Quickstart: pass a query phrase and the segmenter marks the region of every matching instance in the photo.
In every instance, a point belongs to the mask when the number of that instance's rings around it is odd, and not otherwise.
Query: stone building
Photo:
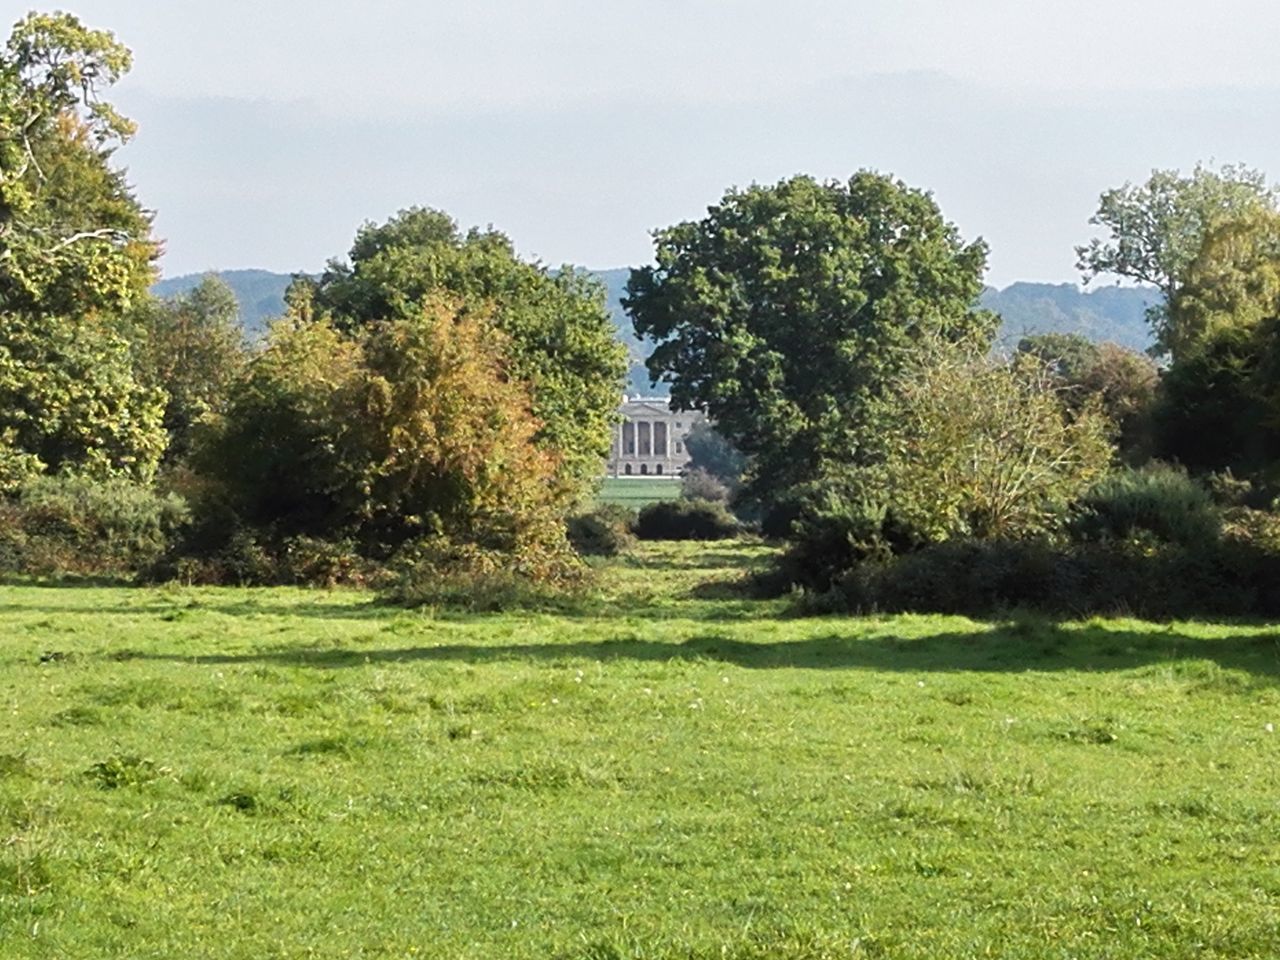
[[[704,417],[700,412],[674,412],[666,398],[624,398],[619,410],[621,421],[614,424],[613,443],[607,466],[607,475],[611,477],[644,476],[679,477],[686,468],[690,458],[684,441],[693,425]]]

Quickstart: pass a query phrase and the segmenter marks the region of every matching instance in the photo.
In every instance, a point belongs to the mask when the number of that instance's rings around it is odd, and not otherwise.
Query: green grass
[[[0,957],[13,958],[433,957],[604,958],[1275,957],[1280,950],[1280,642],[1269,626],[1018,620],[991,624],[951,617],[791,618],[784,603],[745,600],[731,589],[739,570],[766,557],[756,545],[653,546],[602,571],[600,591],[573,614],[467,616],[379,607],[365,593],[292,590],[3,588],[0,596]]]
[[[622,505],[637,510],[651,503],[680,498],[681,484],[678,479],[634,478],[606,478],[597,497],[597,502]]]

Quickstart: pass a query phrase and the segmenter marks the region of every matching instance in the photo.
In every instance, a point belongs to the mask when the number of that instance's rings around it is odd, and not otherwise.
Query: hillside
[[[1079,333],[1096,342],[1111,341],[1137,351],[1145,351],[1153,342],[1145,316],[1145,310],[1159,298],[1151,288],[1107,286],[1082,292],[1075,284],[1053,284],[1017,282],[1002,290],[987,288],[980,299],[981,306],[999,314],[1003,320],[999,341],[1013,347],[1022,336],[1045,333]]]
[[[985,288],[979,304],[1001,315],[1003,322],[998,342],[1012,348],[1022,336],[1039,333],[1079,333],[1095,341],[1112,341],[1134,350],[1146,350],[1152,343],[1144,313],[1157,296],[1152,289],[1110,286],[1083,291],[1073,284],[1017,282],[1004,289]],[[220,277],[231,287],[241,305],[241,320],[250,336],[256,338],[264,332],[269,319],[284,312],[284,293],[293,275],[248,269],[218,272]],[[627,347],[632,362],[628,393],[665,394],[664,386],[650,386],[643,362],[648,350],[644,342],[636,336],[620,303],[630,269],[625,267],[592,272],[606,288],[608,305],[620,339]],[[161,297],[175,296],[191,289],[202,279],[199,273],[163,280],[152,289]]]

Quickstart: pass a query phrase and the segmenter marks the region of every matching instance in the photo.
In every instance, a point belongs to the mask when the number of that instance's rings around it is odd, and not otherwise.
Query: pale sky
[[[652,229],[699,216],[732,185],[774,181],[796,173],[842,179],[861,168],[879,169],[930,191],[967,239],[982,235],[991,246],[989,282],[1076,280],[1073,246],[1088,239],[1099,192],[1166,167],[1190,169],[1197,160],[1244,163],[1280,175],[1280,5],[1260,0],[1075,0],[643,0],[368,0],[360,4],[335,0],[70,0],[62,7],[117,35],[135,54],[135,69],[108,97],[140,124],[139,136],[119,156],[166,244],[164,274],[251,267],[312,271],[348,249],[357,226],[415,204],[445,209],[465,226],[491,224],[511,236],[523,256],[602,269],[649,261]],[[29,6],[2,0],[12,23]]]

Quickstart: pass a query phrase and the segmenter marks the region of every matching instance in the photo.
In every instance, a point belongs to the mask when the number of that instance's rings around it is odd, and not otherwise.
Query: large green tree
[[[163,397],[134,379],[131,338],[123,317],[130,306],[146,294],[158,248],[151,237],[150,220],[111,161],[114,149],[131,135],[133,126],[99,96],[130,67],[130,54],[109,32],[86,29],[74,16],[31,14],[16,25],[0,56],[0,457],[4,484],[11,485],[18,475],[45,470],[75,469],[97,475],[125,473],[146,477],[155,467],[166,441],[160,422]]]
[[[975,310],[987,251],[981,240],[966,244],[929,195],[882,174],[861,171],[846,182],[822,182],[802,175],[772,185],[730,190],[700,221],[680,223],[655,233],[656,264],[632,271],[624,301],[638,332],[659,342],[648,362],[652,377],[669,379],[674,402],[682,408],[704,410],[733,445],[753,459],[749,493],[766,502],[780,498],[790,487],[817,476],[828,462],[855,462],[875,455],[877,398],[914,359],[917,345],[927,338],[959,339],[989,333],[995,318]]]
[[[459,304],[462,312],[482,312],[505,335],[510,376],[530,385],[534,415],[540,423],[534,442],[557,457],[560,479],[583,494],[600,476],[626,371],[626,351],[617,343],[601,287],[581,272],[567,267],[554,272],[518,258],[508,237],[492,229],[461,232],[453,220],[441,211],[416,208],[403,211],[383,225],[366,224],[358,233],[347,261],[333,261],[308,292],[315,312],[330,316],[339,329],[352,330],[386,320],[416,316],[424,303],[444,295]]]

